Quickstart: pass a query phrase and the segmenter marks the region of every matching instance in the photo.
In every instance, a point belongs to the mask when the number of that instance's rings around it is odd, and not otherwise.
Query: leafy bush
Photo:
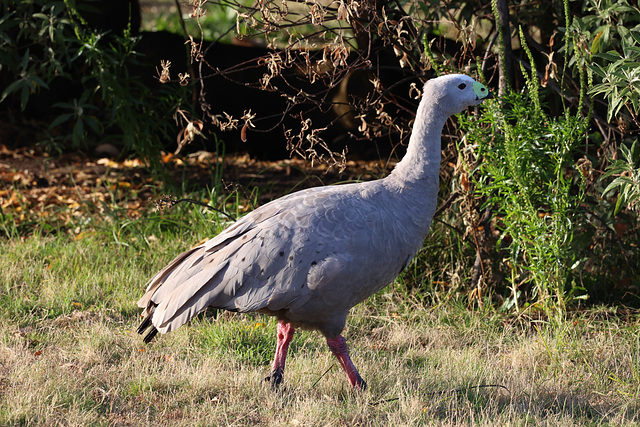
[[[92,148],[100,142],[108,141],[128,152],[132,151],[153,162],[167,141],[172,141],[176,132],[172,116],[186,95],[186,89],[178,85],[153,90],[130,70],[143,64],[135,51],[139,38],[128,29],[122,34],[99,32],[89,27],[78,12],[73,1],[52,1],[16,2],[2,0],[0,4],[5,13],[0,19],[0,71],[4,79],[9,81],[0,96],[0,103],[11,103],[16,96],[23,111],[30,107],[50,120],[51,135],[45,146],[52,150],[85,149]]]
[[[620,148],[622,159],[615,160],[602,177],[602,181],[612,176],[618,175],[606,188],[603,192],[603,197],[617,189],[619,193],[613,214],[619,213],[622,207],[628,206],[635,211],[640,214],[640,176],[640,146],[637,140],[629,147],[623,144]]]
[[[599,12],[599,16],[567,17],[564,49],[567,81],[573,70],[577,74],[578,111],[573,114],[563,101],[563,114],[554,116],[544,104],[551,92],[542,88],[536,72],[536,65],[521,28],[520,39],[529,67],[520,66],[526,92],[510,92],[498,103],[489,104],[477,121],[461,116],[462,131],[467,132],[464,150],[472,152],[477,160],[473,173],[475,198],[491,210],[494,227],[500,233],[495,241],[495,252],[490,253],[495,289],[501,289],[500,278],[506,276],[510,288],[503,306],[504,310],[532,305],[551,315],[561,315],[570,302],[587,298],[587,291],[628,285],[631,277],[637,277],[632,258],[638,256],[633,238],[624,243],[617,236],[628,226],[616,223],[608,213],[608,202],[599,197],[600,188],[591,176],[594,168],[605,167],[607,161],[592,155],[588,147],[601,140],[590,131],[594,99],[586,96],[606,95],[609,121],[620,114],[623,106],[635,121],[640,89],[636,74],[640,49],[636,47],[640,39],[635,31],[613,26],[614,21],[637,21],[640,13],[625,3],[590,2],[586,10]],[[621,146],[622,159],[615,161],[600,180],[618,176],[601,194],[605,195],[616,189],[620,190],[615,213],[627,204],[633,209],[640,194],[638,165],[640,153],[635,142],[632,147]],[[582,106],[589,103],[589,110],[583,112]],[[593,267],[600,263],[599,271]]]
[[[622,39],[621,52],[613,50],[604,53],[594,54],[596,58],[605,59],[604,65],[596,64],[591,65],[592,70],[599,76],[600,80],[589,92],[593,95],[603,95],[608,104],[607,120],[610,121],[619,114],[623,107],[627,106],[627,112],[636,117],[640,107],[640,32],[628,31],[628,37]]]
[[[587,130],[583,119],[574,115],[566,115],[555,118],[530,106],[536,102],[531,99],[531,94],[512,93],[505,96],[502,105],[494,103],[486,108],[478,121],[462,117],[462,127],[467,131],[465,144],[481,160],[473,172],[476,193],[492,209],[500,235],[496,243],[497,257],[504,257],[498,270],[506,269],[506,275],[510,284],[511,294],[504,305],[505,309],[516,308],[527,302],[538,302],[547,310],[551,308],[564,310],[566,295],[577,295],[582,293],[571,280],[571,271],[579,255],[572,243],[576,223],[581,221],[579,207],[584,199],[584,187],[580,172],[576,170],[573,153]]]

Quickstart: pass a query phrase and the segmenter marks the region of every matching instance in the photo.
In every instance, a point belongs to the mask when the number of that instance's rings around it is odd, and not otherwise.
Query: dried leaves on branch
[[[434,51],[444,53],[447,41],[442,38],[423,44],[421,34],[437,26],[450,28],[465,48],[445,61],[462,69],[476,59],[473,50],[477,45],[476,17],[456,19],[449,13],[415,3],[334,1],[328,2],[285,2],[265,0],[247,5],[237,1],[194,1],[190,15],[199,22],[211,10],[220,7],[236,12],[234,46],[230,50],[220,43],[209,43],[190,34],[191,60],[195,75],[201,119],[205,129],[212,130],[228,143],[236,138],[249,144],[269,145],[286,140],[286,151],[304,158],[324,162],[343,169],[347,150],[367,149],[389,153],[407,141],[416,103],[410,92],[427,78],[434,59]],[[180,146],[189,143],[189,127],[193,122],[188,121],[182,128]],[[268,139],[271,132],[276,132],[279,138]],[[239,131],[239,136],[229,135],[228,131]],[[228,61],[231,51],[237,60]],[[164,66],[162,75],[169,75]]]

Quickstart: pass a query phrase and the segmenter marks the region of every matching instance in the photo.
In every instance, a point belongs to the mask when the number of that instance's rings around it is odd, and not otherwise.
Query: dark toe
[[[279,370],[275,370],[273,371],[272,371],[271,375],[265,378],[265,380],[270,382],[271,384],[271,388],[275,390],[277,389],[283,378],[283,372]]]

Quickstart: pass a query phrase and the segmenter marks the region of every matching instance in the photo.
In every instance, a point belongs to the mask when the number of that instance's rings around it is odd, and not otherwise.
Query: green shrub
[[[60,132],[52,132],[45,143],[48,149],[55,151],[70,149],[91,149],[99,143],[108,141],[127,152],[134,152],[152,163],[162,148],[175,138],[177,132],[172,116],[187,94],[187,89],[179,85],[165,86],[153,90],[131,71],[135,67],[139,67],[143,61],[135,50],[139,38],[126,29],[123,34],[99,32],[86,25],[72,0],[62,1],[37,0],[32,2],[16,2],[1,0],[0,4],[5,13],[0,19],[0,71],[8,83],[0,95],[0,105],[16,97],[23,112],[32,103],[35,107],[49,109],[44,116],[50,120],[49,131],[60,128]],[[48,91],[54,81],[58,85],[62,82],[75,89],[69,100],[63,99],[50,105],[36,105],[43,102],[39,96]]]
[[[603,197],[617,189],[618,191],[618,196],[614,211],[614,214],[619,213],[622,207],[627,205],[637,213],[640,213],[640,175],[640,146],[637,140],[629,147],[623,144],[620,148],[620,152],[623,158],[613,162],[602,177],[602,181],[612,176],[617,176],[606,188],[603,192]]]
[[[640,32],[634,31],[628,31],[628,36],[622,39],[621,53],[614,50],[594,55],[597,59],[604,59],[604,64],[593,63],[590,67],[600,79],[598,83],[594,85],[590,92],[594,96],[602,94],[607,102],[607,120],[612,121],[614,117],[619,115],[623,107],[627,107],[626,112],[635,118],[640,108]]]
[[[519,32],[523,52],[528,61],[520,61],[520,71],[525,83],[523,93],[510,92],[502,99],[487,105],[477,120],[467,117],[460,117],[462,129],[466,134],[463,150],[473,153],[472,158],[477,159],[473,171],[475,203],[491,209],[492,229],[497,232],[494,251],[485,256],[491,259],[494,290],[501,292],[504,281],[509,282],[503,309],[539,308],[550,317],[562,315],[576,300],[587,299],[587,290],[601,294],[606,288],[612,296],[613,287],[634,277],[635,239],[627,235],[621,242],[607,201],[599,197],[620,190],[614,213],[627,206],[634,210],[640,197],[638,169],[640,156],[637,144],[620,147],[621,159],[614,162],[600,181],[616,176],[603,193],[591,171],[605,168],[608,160],[594,156],[594,146],[606,151],[615,140],[602,141],[590,128],[594,112],[595,97],[603,95],[607,104],[608,122],[615,118],[625,123],[637,125],[636,113],[640,100],[640,78],[636,76],[640,58],[640,33],[620,25],[637,23],[640,16],[637,8],[630,7],[626,2],[590,2],[585,7],[587,14],[581,18],[569,15],[568,2],[565,6],[567,32],[563,39],[564,69],[557,80],[568,93],[573,92],[578,103],[578,111],[572,114],[566,101],[573,98],[562,96],[563,112],[555,116],[544,103],[556,94],[540,84],[533,53],[525,42],[524,30]],[[569,83],[571,75],[576,78],[575,84]]]
[[[479,118],[461,117],[461,124],[466,133],[466,148],[475,151],[476,156],[481,159],[473,173],[476,196],[483,199],[492,210],[500,234],[496,249],[498,257],[503,258],[498,269],[505,269],[511,292],[503,308],[521,308],[523,304],[535,303],[548,314],[564,312],[568,297],[583,297],[583,291],[572,279],[572,270],[579,258],[579,252],[572,244],[574,232],[583,215],[578,210],[585,197],[584,181],[574,159],[574,153],[581,144],[588,126],[582,117],[569,114],[553,118],[540,107],[541,103],[536,90],[529,93],[509,93],[500,101],[489,104]]]

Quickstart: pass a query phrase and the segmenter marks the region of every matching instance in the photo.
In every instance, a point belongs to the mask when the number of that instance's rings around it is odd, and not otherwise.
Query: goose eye
[[[464,83],[462,83],[457,87],[462,90],[466,88],[466,84]]]

